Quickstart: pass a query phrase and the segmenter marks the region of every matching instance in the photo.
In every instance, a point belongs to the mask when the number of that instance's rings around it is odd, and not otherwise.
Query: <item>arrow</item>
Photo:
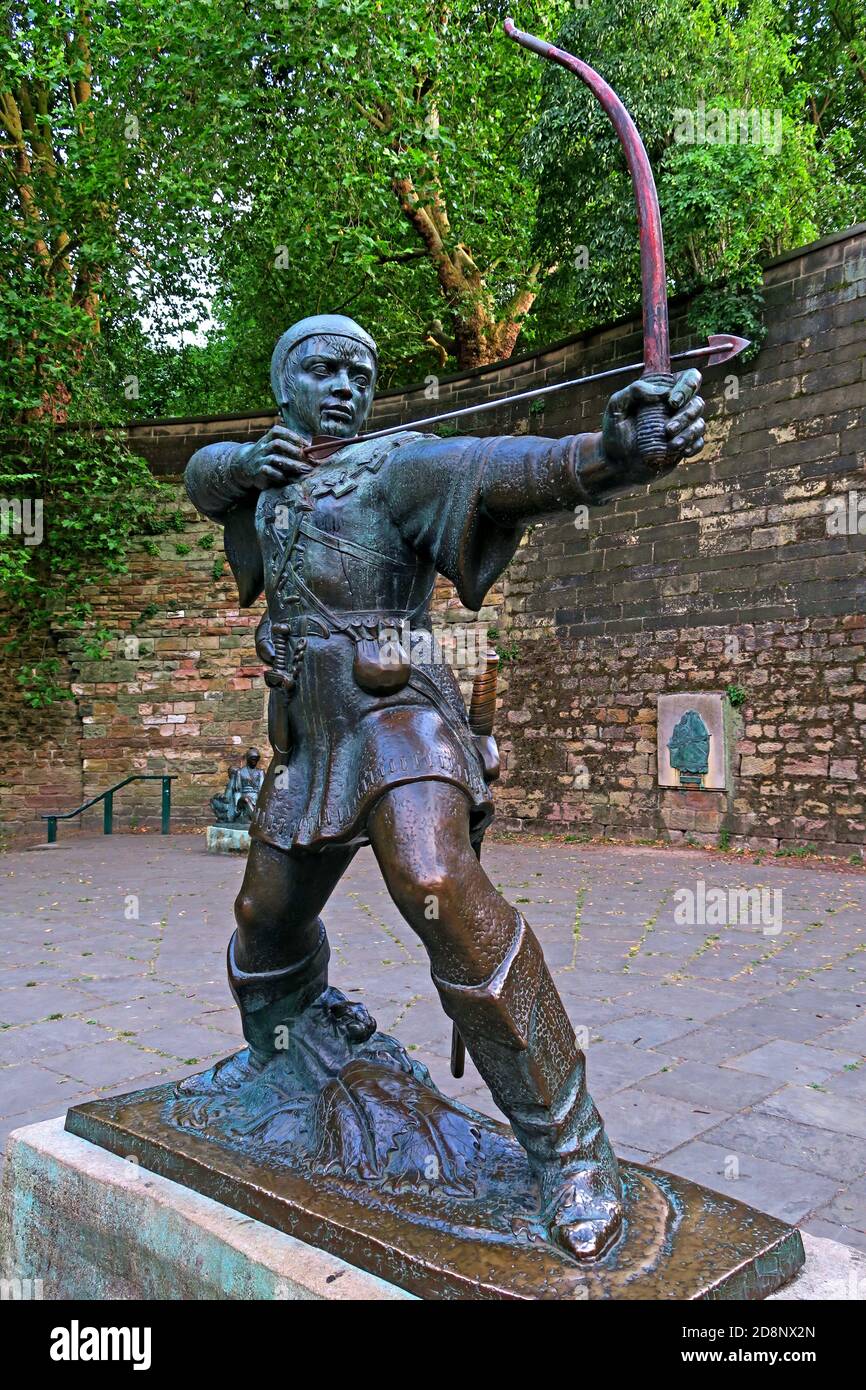
[[[644,370],[645,362],[634,362],[628,364],[554,384],[479,403],[415,421],[390,426],[347,439],[324,435],[315,437],[304,451],[305,457],[314,462],[320,462],[351,445],[425,427],[434,427],[443,422],[472,415],[545,396],[577,386],[631,372]],[[706,358],[708,367],[722,364],[737,356],[750,346],[750,340],[730,334],[710,334],[706,345],[671,355],[670,362]]]

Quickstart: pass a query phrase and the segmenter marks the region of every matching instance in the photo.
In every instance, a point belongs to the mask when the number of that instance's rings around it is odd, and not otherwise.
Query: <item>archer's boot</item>
[[[376,1030],[376,1021],[361,1003],[349,1000],[344,994],[328,985],[329,946],[324,926],[318,919],[319,938],[315,948],[303,959],[279,970],[260,972],[243,971],[236,962],[236,932],[228,947],[228,974],[231,991],[241,1013],[242,1027],[249,1046],[246,1060],[243,1053],[236,1057],[244,1081],[261,1071],[278,1052],[290,1052],[294,1040],[300,1044],[300,1053],[293,1053],[293,1064],[306,1074],[305,1060],[313,1053],[318,1057],[324,1075],[337,1071],[351,1057],[350,1045],[365,1042]],[[318,1079],[315,1067],[306,1079],[312,1084]]]
[[[258,972],[248,972],[241,969],[236,962],[237,932],[230,939],[227,954],[227,969],[230,989],[240,1011],[243,1033],[249,1045],[250,1055],[266,1063],[279,1048],[278,1028],[286,1026],[327,989],[330,950],[324,926],[319,919],[319,936],[316,946],[305,958],[281,969]]]
[[[327,990],[330,949],[323,924],[319,921],[319,937],[316,945],[306,957],[284,968],[260,972],[246,972],[236,962],[237,931],[232,936],[227,949],[227,971],[230,990],[240,1010],[242,1027],[248,1048],[216,1064],[210,1071],[181,1083],[178,1089],[181,1094],[220,1094],[236,1090],[259,1074],[275,1055],[282,1041],[278,1029],[286,1027]]]
[[[444,1010],[456,1024],[477,1067],[525,1151],[541,1193],[541,1219],[551,1238],[576,1259],[592,1259],[602,1254],[619,1232],[622,1219],[622,1195],[617,1163],[599,1115],[585,1085],[585,1061],[536,937],[520,914],[516,914],[517,930],[505,958],[485,982],[470,986],[451,983],[433,976]]]

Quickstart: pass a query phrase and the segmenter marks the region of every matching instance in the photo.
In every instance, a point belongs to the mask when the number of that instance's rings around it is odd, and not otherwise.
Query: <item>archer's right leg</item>
[[[281,1033],[317,1000],[349,1038],[370,1036],[376,1025],[362,1005],[351,1002],[328,988],[329,944],[319,914],[355,853],[354,849],[331,849],[301,855],[252,841],[243,883],[235,904],[237,928],[229,943],[227,960],[229,987],[240,1011],[242,1028],[249,1049],[219,1064],[206,1078],[191,1078],[188,1089],[196,1092],[233,1090],[260,1072],[281,1047]]]

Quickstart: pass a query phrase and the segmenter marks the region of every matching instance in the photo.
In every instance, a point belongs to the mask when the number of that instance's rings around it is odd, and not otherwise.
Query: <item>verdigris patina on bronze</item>
[[[694,710],[687,710],[676,724],[668,744],[671,766],[677,771],[681,786],[701,786],[709,768],[710,734],[700,714]]]
[[[287,1065],[281,1089],[273,1069],[259,1090],[260,1115],[236,1108],[237,1130],[228,1138],[191,1096],[180,1112],[170,1085],[80,1106],[68,1112],[67,1129],[287,1233],[318,1246],[426,1298],[549,1300],[751,1299],[764,1297],[786,1283],[804,1261],[800,1235],[785,1223],[679,1177],[627,1163],[620,1164],[624,1215],[620,1236],[600,1259],[576,1260],[550,1241],[539,1217],[537,1189],[523,1151],[503,1126],[440,1095],[419,1070],[414,1078],[370,1039],[352,1064],[330,1080],[315,1103],[297,1093],[295,1068]],[[436,1180],[432,1159],[442,1163]]]
[[[265,776],[259,767],[260,753],[257,748],[250,748],[245,757],[244,765],[239,768],[230,768],[227,782],[224,792],[211,798],[211,806],[218,825],[245,825],[250,822],[255,811],[259,793]]]
[[[527,522],[544,514],[599,504],[621,489],[651,481],[702,448],[704,428],[697,370],[671,376],[658,207],[641,184],[645,304],[645,375],[611,397],[599,433],[541,437],[441,438],[415,430],[358,439],[372,403],[377,371],[376,343],[360,325],[338,313],[303,319],[284,334],[273,353],[271,378],[281,420],[256,444],[211,444],[194,455],[185,474],[189,495],[201,513],[223,523],[227,553],[244,606],[267,597],[256,646],[266,667],[272,758],[250,827],[252,843],[228,952],[228,974],[249,1047],[181,1084],[71,1110],[67,1127],[429,1296],[568,1298],[603,1297],[759,1297],[787,1280],[803,1260],[799,1236],[781,1223],[680,1180],[617,1162],[586,1084],[584,1057],[532,928],[490,883],[476,852],[492,814],[491,784],[498,762],[487,718],[474,735],[454,674],[438,656],[430,625],[430,601],[437,573],[452,581],[465,607],[477,611],[516,550]],[[380,1033],[366,1009],[329,984],[324,907],[360,845],[371,845],[392,898],[428,951],[434,987],[512,1131],[445,1097],[397,1041]]]

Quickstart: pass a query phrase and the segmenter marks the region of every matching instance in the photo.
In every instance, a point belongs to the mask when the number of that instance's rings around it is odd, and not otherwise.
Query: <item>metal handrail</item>
[[[64,813],[41,813],[41,818],[47,820],[47,843],[51,844],[57,842],[57,820],[67,820],[75,817],[99,802],[103,800],[103,832],[109,835],[113,833],[113,805],[114,793],[132,782],[139,780],[160,780],[162,784],[161,813],[161,833],[165,835],[170,834],[171,792],[171,781],[177,779],[177,774],[134,774],[122,780],[105,791],[90,799],[74,810]]]

